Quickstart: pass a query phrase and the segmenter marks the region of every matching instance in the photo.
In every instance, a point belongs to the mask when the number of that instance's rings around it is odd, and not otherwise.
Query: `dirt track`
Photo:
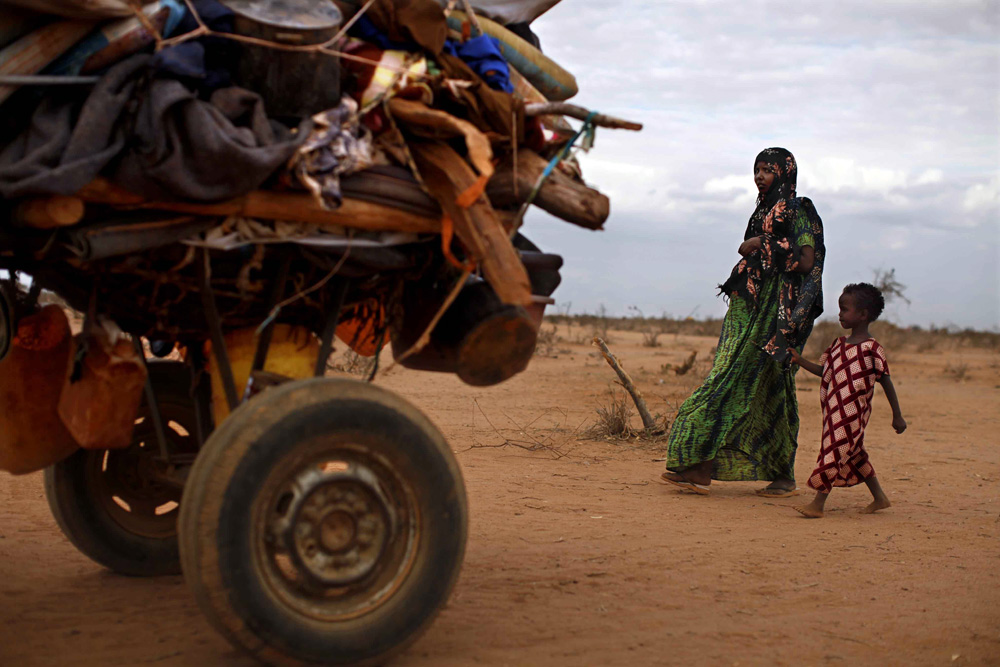
[[[694,496],[659,483],[661,450],[583,439],[613,375],[587,345],[561,343],[558,358],[536,358],[528,372],[497,388],[473,390],[451,377],[395,369],[376,381],[412,400],[432,417],[450,440],[464,471],[471,507],[470,537],[464,571],[452,599],[428,633],[392,664],[397,665],[452,665],[853,664],[1000,665],[1000,355],[984,351],[961,351],[972,372],[962,383],[944,375],[944,354],[895,353],[890,362],[909,430],[900,437],[891,432],[888,404],[878,395],[867,442],[893,508],[871,517],[854,513],[869,501],[864,487],[834,491],[825,520],[803,520],[790,507],[805,497],[767,501],[751,493],[760,483],[717,484],[710,497]],[[43,496],[40,473],[17,479],[0,472],[0,665],[251,665],[208,627],[180,577],[135,580],[107,573],[81,555],[60,535]],[[639,334],[612,332],[612,345],[645,392],[653,410],[668,412],[699,382],[705,362],[683,377],[659,371],[664,362],[678,363],[694,348],[704,360],[714,339],[664,336],[661,348],[642,348]],[[819,444],[818,381],[799,375],[802,427],[796,471],[801,483],[811,469]],[[569,341],[586,338],[580,327],[559,333]],[[533,453],[504,440],[546,445]]]

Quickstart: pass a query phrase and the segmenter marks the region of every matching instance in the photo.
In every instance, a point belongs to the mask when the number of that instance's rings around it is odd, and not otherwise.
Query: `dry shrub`
[[[327,361],[327,369],[349,374],[354,375],[365,375],[370,370],[371,360],[358,354],[353,350],[349,348],[337,359],[331,359]]]
[[[610,344],[612,342],[609,335],[609,331],[611,324],[611,320],[604,305],[602,304],[593,318],[591,324],[592,338],[596,336],[602,338],[605,342]]]
[[[651,415],[654,423],[650,429],[632,427],[632,418],[636,411],[631,398],[626,392],[609,388],[607,404],[596,408],[597,420],[587,433],[589,437],[596,439],[627,440],[638,446],[650,445],[658,446],[670,431],[671,419],[667,416],[658,413]]]
[[[625,391],[617,392],[613,389],[609,389],[609,399],[606,405],[598,407],[596,411],[598,419],[591,431],[592,436],[602,438],[608,437],[625,439],[633,437],[639,433],[631,425],[631,419],[635,410],[631,399]]]
[[[639,330],[642,334],[642,345],[645,347],[655,348],[660,346],[659,338],[664,332],[661,326],[653,319],[646,318],[639,307],[633,305],[628,308],[634,315],[629,322],[629,330]]]
[[[665,363],[660,366],[660,373],[664,374],[669,371],[673,370],[676,375],[685,375],[695,366],[695,362],[697,355],[697,350],[691,352],[689,356],[680,364],[675,366],[674,364],[669,363]]]
[[[677,375],[684,375],[693,367],[697,356],[697,351],[692,351],[688,358],[678,366],[673,369]]]
[[[557,334],[558,328],[554,323],[550,329],[542,326],[539,330],[534,353],[536,356],[553,358],[557,357],[559,353],[568,353],[569,350],[557,348],[558,344],[563,342],[563,338]]]
[[[961,362],[953,364],[949,362],[944,369],[944,374],[957,382],[961,382],[968,378],[969,367],[967,363]]]

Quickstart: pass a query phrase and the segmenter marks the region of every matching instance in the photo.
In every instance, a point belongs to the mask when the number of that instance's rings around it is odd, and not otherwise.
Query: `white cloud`
[[[785,146],[799,162],[799,193],[813,198],[827,226],[830,285],[870,278],[872,266],[893,266],[909,286],[913,305],[899,314],[907,322],[945,322],[987,327],[1000,325],[1000,278],[996,266],[1000,204],[1000,42],[1000,17],[995,0],[843,0],[833,3],[794,3],[777,0],[660,0],[642,3],[609,3],[604,0],[564,0],[533,25],[547,54],[576,75],[581,88],[576,103],[646,124],[639,134],[601,130],[595,150],[583,162],[586,179],[613,198],[605,234],[592,235],[549,221],[539,221],[547,249],[566,255],[568,266],[593,274],[589,281],[566,280],[555,297],[585,309],[629,301],[636,285],[643,285],[644,312],[687,312],[700,305],[699,315],[725,312],[713,287],[728,274],[754,201],[751,159],[765,146]],[[962,264],[962,271],[937,271],[945,256]]]
[[[746,193],[753,194],[752,181],[746,174],[741,175],[730,175],[719,178],[713,178],[707,181],[704,186],[704,191],[711,193],[722,193],[731,194],[734,190],[742,193]]]
[[[967,211],[976,211],[1000,207],[1000,177],[994,176],[989,182],[975,184],[967,189],[963,201],[963,209]]]
[[[862,165],[852,158],[823,157],[814,165],[802,167],[803,182],[812,190],[822,192],[838,192],[844,189],[849,189],[888,195],[891,191],[906,186],[908,179],[906,171],[883,167]]]
[[[944,172],[940,169],[932,168],[926,170],[916,178],[915,183],[917,185],[924,185],[941,183],[944,179]]]

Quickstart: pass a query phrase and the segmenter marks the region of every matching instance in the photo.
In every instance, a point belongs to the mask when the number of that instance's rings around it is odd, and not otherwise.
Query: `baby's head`
[[[862,324],[875,321],[883,311],[885,303],[881,291],[873,285],[866,283],[847,284],[839,300],[840,312],[839,317],[841,325],[845,328],[852,329]]]

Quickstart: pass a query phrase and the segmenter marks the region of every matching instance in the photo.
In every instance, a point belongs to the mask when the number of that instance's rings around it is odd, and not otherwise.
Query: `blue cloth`
[[[446,40],[443,51],[462,60],[494,89],[513,94],[514,88],[510,81],[509,65],[501,52],[498,40],[491,36],[483,34],[465,41]],[[353,36],[375,45],[384,50],[420,51],[420,47],[416,43],[393,41],[384,33],[366,16],[361,16],[348,32]]]
[[[474,71],[492,88],[508,93],[513,93],[514,89],[511,83],[509,65],[500,50],[499,41],[490,35],[483,34],[463,42],[452,40],[445,40],[444,52],[457,57],[464,61]]]
[[[352,36],[375,45],[384,50],[419,51],[421,47],[413,42],[397,42],[392,40],[376,26],[367,15],[362,15],[351,27],[348,32]]]
[[[231,40],[217,37],[201,37],[163,50],[155,54],[150,64],[152,68],[169,77],[191,80],[205,99],[215,90],[232,85],[232,74],[235,70],[239,55],[239,45]],[[233,12],[217,0],[194,0],[193,5],[204,23],[213,31],[224,33],[233,33]],[[186,11],[174,34],[183,34],[199,28],[196,19]]]

